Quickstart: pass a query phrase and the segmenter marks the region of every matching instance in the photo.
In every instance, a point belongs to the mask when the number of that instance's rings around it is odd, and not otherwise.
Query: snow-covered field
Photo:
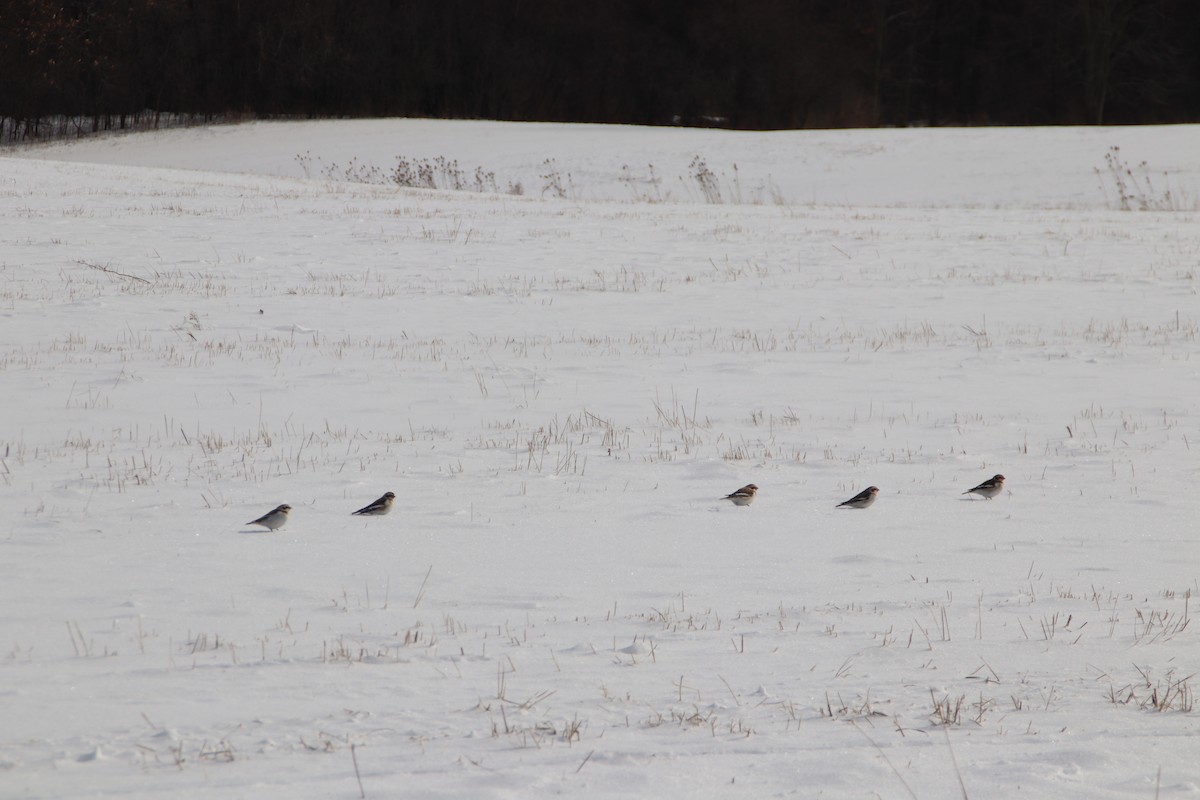
[[[396,120],[258,124],[129,136],[0,152],[0,720],[0,796],[16,798],[508,797],[1171,798],[1200,796],[1196,602],[1200,581],[1200,214],[1200,128],[906,130],[764,133]],[[401,157],[471,191],[420,190],[336,179],[385,175]],[[274,533],[244,524],[283,502],[294,507],[289,525]],[[349,516],[389,489],[399,496],[391,516]],[[998,472],[1007,489],[992,501],[960,493]],[[833,507],[871,484],[882,491],[866,511]],[[752,481],[759,499],[743,509],[719,498]],[[1112,146],[1132,205],[1174,210],[1121,211]]]

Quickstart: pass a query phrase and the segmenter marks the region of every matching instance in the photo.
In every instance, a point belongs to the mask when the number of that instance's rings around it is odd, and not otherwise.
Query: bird
[[[970,489],[962,494],[977,494],[989,500],[1000,493],[1002,491],[1005,478],[1002,474],[996,474],[991,478]]]
[[[365,516],[384,515],[388,514],[392,508],[395,498],[395,494],[389,491],[372,503],[356,511],[352,512],[352,515],[361,515]]]
[[[246,524],[255,525],[260,525],[269,530],[273,531],[282,527],[287,523],[291,509],[291,505],[283,504],[274,509],[261,517]]]
[[[757,486],[753,484],[749,484],[722,498],[731,501],[734,505],[741,506],[747,506],[752,503],[758,490]]]
[[[842,503],[838,504],[837,508],[847,508],[864,509],[870,506],[875,501],[879,491],[878,487],[871,486],[866,489],[852,498]]]

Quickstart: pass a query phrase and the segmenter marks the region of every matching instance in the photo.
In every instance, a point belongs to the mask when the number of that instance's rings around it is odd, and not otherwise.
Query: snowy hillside
[[[1,797],[963,797],[1200,797],[1195,691],[1200,662],[1193,596],[1200,587],[1200,227],[1197,128],[904,130],[765,133],[398,120],[257,124],[120,137],[0,152],[0,497]],[[293,510],[278,532],[245,524],[286,502]],[[389,516],[350,516],[388,490],[398,497]],[[962,493],[998,472],[1008,480],[994,500]],[[863,510],[834,506],[873,484],[879,500]],[[761,488],[746,508],[720,498],[749,482]]]

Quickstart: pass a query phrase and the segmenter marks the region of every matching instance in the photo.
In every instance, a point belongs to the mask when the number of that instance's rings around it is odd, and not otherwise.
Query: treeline
[[[1200,120],[1200,0],[65,0],[3,0],[0,4],[0,116],[11,137],[27,137],[49,118],[72,120],[75,131],[145,125],[169,111],[173,120],[249,116],[408,116],[707,125],[750,129],[898,125],[1139,123]]]

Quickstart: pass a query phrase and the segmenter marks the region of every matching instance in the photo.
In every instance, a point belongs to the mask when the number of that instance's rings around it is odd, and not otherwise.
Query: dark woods
[[[1200,2],[1194,0],[573,0],[5,0],[0,5],[0,112],[7,138],[31,137],[54,118],[78,131],[159,125],[161,111],[183,121],[243,116],[410,116],[703,125],[742,128],[783,128],[906,125],[1137,123],[1200,119]]]

